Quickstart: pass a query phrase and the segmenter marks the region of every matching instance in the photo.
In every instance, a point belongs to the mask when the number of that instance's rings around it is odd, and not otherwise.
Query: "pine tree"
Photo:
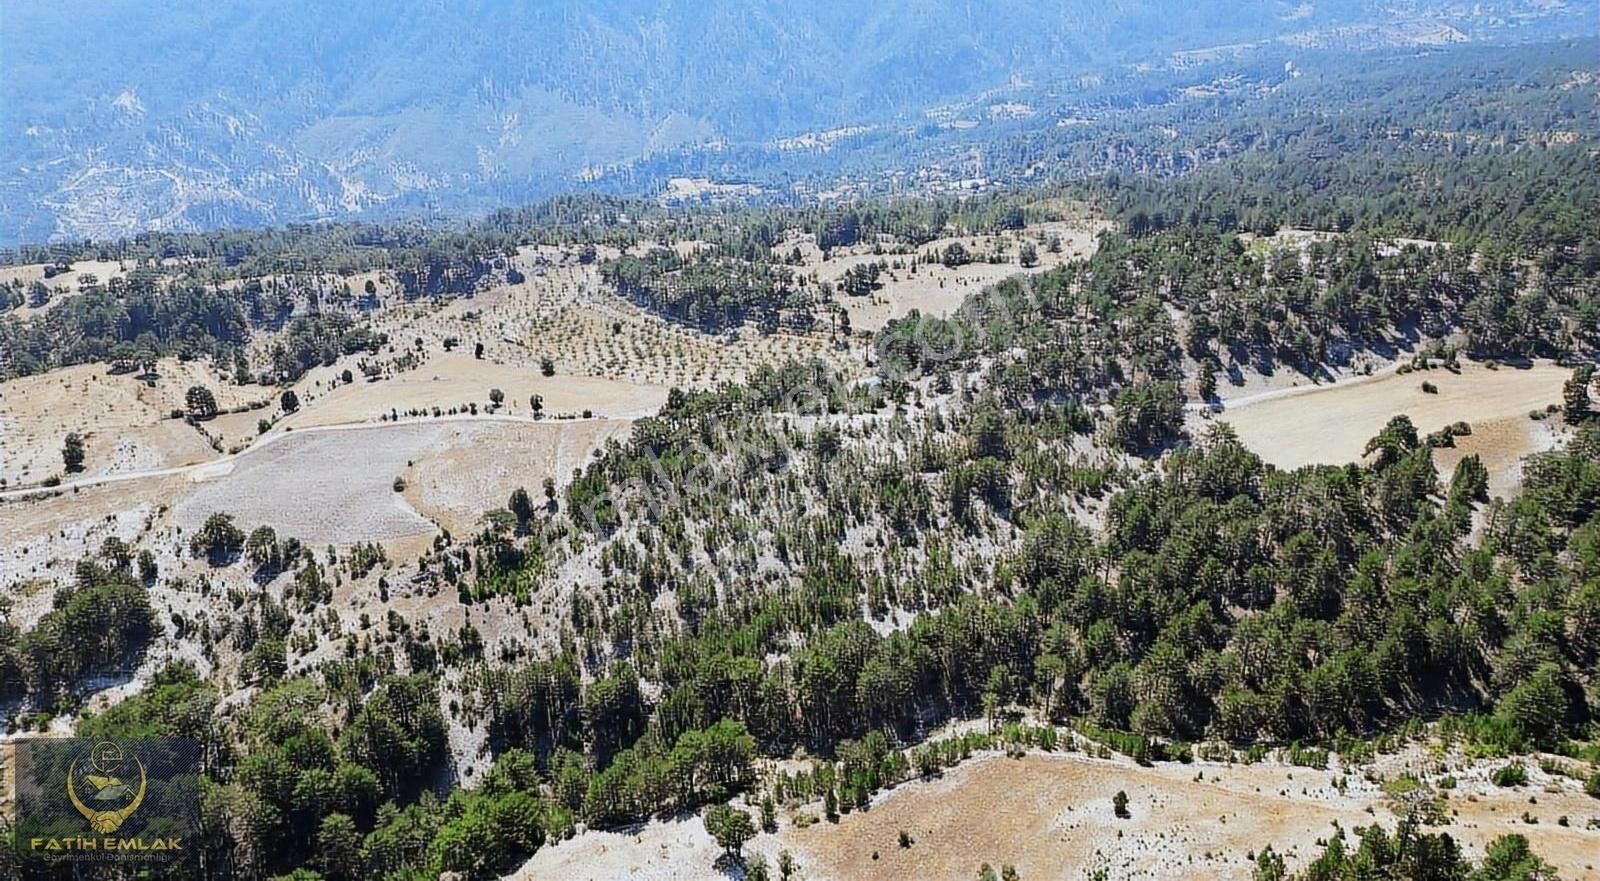
[[[85,459],[85,447],[82,437],[74,432],[67,435],[64,442],[62,454],[66,470],[70,473],[76,473],[83,470]]]
[[[1571,378],[1564,384],[1564,403],[1566,420],[1570,424],[1576,424],[1586,421],[1593,415],[1590,388],[1595,376],[1595,366],[1585,365],[1576,369]]]

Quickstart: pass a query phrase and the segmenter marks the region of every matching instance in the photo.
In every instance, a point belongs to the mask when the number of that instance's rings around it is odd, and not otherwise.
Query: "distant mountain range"
[[[166,0],[9,0],[0,11],[0,243],[404,213],[474,212],[585,185],[607,169],[665,154],[798,138],[843,126],[922,118],[929,108],[1009,84],[1072,79],[1094,71],[1179,63],[1239,43],[1276,39],[1368,41],[1386,39],[1397,25],[1422,42],[1594,31],[1594,14],[1553,0],[1493,0],[1484,3],[1240,0],[1147,3],[1128,0],[910,0],[898,4],[837,0],[607,0],[491,3],[484,0]],[[649,190],[660,180],[630,180],[629,186]]]

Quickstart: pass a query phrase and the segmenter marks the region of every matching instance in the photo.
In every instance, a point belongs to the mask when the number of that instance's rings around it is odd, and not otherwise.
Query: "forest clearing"
[[[1214,418],[1231,425],[1245,444],[1269,462],[1287,470],[1311,464],[1343,464],[1361,459],[1365,443],[1379,432],[1391,416],[1407,415],[1421,433],[1433,432],[1459,421],[1490,431],[1494,441],[1470,436],[1456,440],[1462,450],[1482,452],[1501,464],[1515,461],[1532,452],[1549,447],[1548,430],[1530,419],[1530,412],[1542,415],[1545,407],[1561,402],[1563,384],[1572,371],[1544,361],[1521,367],[1502,365],[1492,369],[1482,363],[1466,361],[1458,373],[1439,368],[1425,371],[1387,372],[1372,378],[1350,378],[1321,387],[1309,386],[1242,406],[1230,405]],[[1432,385],[1437,391],[1425,391],[1424,384]],[[1509,430],[1521,425],[1523,432]]]

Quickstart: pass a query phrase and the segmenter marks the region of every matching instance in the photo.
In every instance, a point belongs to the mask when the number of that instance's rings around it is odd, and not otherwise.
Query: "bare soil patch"
[[[543,411],[546,415],[591,413],[598,415],[634,417],[655,413],[666,400],[667,387],[586,376],[543,376],[536,365],[494,363],[460,351],[436,354],[414,369],[379,382],[357,381],[322,394],[314,403],[284,420],[282,424],[301,428],[358,421],[374,421],[395,412],[403,416],[411,410],[456,409],[475,404],[483,411],[489,407],[491,390],[499,388],[505,395],[503,413],[533,416],[530,400],[535,394],[542,397]]]
[[[1524,458],[1532,453],[1550,450],[1558,445],[1562,435],[1550,420],[1533,421],[1524,414],[1505,418],[1473,423],[1473,435],[1455,438],[1455,447],[1435,449],[1434,462],[1443,480],[1449,480],[1460,461],[1468,455],[1477,455],[1489,472],[1488,491],[1491,497],[1511,498],[1521,488]]]
[[[392,485],[410,461],[436,448],[449,436],[450,425],[418,424],[287,436],[219,467],[216,473],[196,473],[200,482],[176,501],[172,517],[186,529],[198,528],[212,513],[231,513],[243,527],[269,523],[280,533],[315,545],[382,541],[431,532],[434,526],[409,506]]]
[[[1216,418],[1233,426],[1242,441],[1267,461],[1285,469],[1311,464],[1341,464],[1361,459],[1365,445],[1394,415],[1407,415],[1424,435],[1461,420],[1473,425],[1528,420],[1528,413],[1560,401],[1562,386],[1571,371],[1545,361],[1523,368],[1503,366],[1495,369],[1467,361],[1458,374],[1438,369],[1352,380],[1231,406]],[[1499,433],[1500,459],[1530,453],[1537,445],[1533,434]],[[1423,391],[1424,381],[1438,388],[1437,394]]]
[[[535,423],[469,423],[452,426],[449,436],[403,474],[408,486],[405,496],[415,510],[459,535],[480,522],[485,511],[505,506],[513,489],[526,488],[537,504],[543,503],[542,484],[547,477],[564,487],[574,470],[586,465],[594,451],[610,440],[626,440],[632,428],[630,419]]]
[[[163,359],[157,366],[157,378],[152,386],[133,374],[112,375],[105,364],[79,365],[0,383],[0,477],[9,486],[35,484],[64,470],[61,449],[67,433],[76,432],[84,438],[86,450],[84,478],[183,465],[206,460],[216,455],[202,434],[171,413],[184,410],[186,391],[197,384],[212,389],[222,409],[236,408],[270,393],[260,388],[232,386],[201,363]]]
[[[982,863],[1015,865],[1023,878],[1076,878],[1103,867],[1112,878],[1184,878],[1249,879],[1254,868],[1247,856],[1270,845],[1298,869],[1321,852],[1319,839],[1375,822],[1392,828],[1396,821],[1380,788],[1352,773],[1343,794],[1334,785],[1335,772],[1280,765],[1161,764],[1150,768],[1074,755],[1029,755],[1017,760],[997,755],[976,759],[931,782],[909,784],[885,795],[870,810],[845,815],[837,825],[821,822],[804,829],[787,826],[777,837],[798,854],[811,879],[971,879]],[[1453,796],[1448,803],[1461,814],[1442,827],[1475,856],[1496,836],[1520,831],[1567,878],[1594,878],[1594,854],[1600,851],[1600,831],[1579,828],[1597,810],[1574,786],[1537,794],[1537,804],[1529,804],[1530,789],[1506,790],[1483,785]],[[1119,789],[1129,795],[1129,819],[1116,818],[1111,799]],[[909,831],[915,842],[906,850],[898,846],[899,830]],[[1559,815],[1571,815],[1570,828],[1555,824]],[[1526,808],[1539,822],[1530,825],[1521,818]]]
[[[969,762],[933,782],[908,784],[867,811],[846,815],[837,826],[823,823],[782,833],[818,878],[859,879],[964,879],[976,877],[980,864],[1014,864],[1023,878],[1071,877],[1101,867],[1117,878],[1250,878],[1248,853],[1268,845],[1300,860],[1314,853],[1315,839],[1332,833],[1335,819],[1347,827],[1372,822],[1360,797],[1340,795],[1331,784],[1331,774],[1305,769],[1167,766],[1148,768],[1075,756],[1030,755],[1018,760],[995,756]],[[1111,798],[1119,789],[1129,794],[1131,818],[1116,818]],[[911,848],[900,849],[896,839],[903,828],[916,840]],[[1207,773],[1204,782],[1192,779],[1200,769]]]
[[[892,319],[903,317],[914,309],[928,315],[946,315],[954,311],[970,295],[1013,275],[1038,273],[1093,254],[1098,244],[1096,236],[1102,226],[1054,222],[1032,226],[1018,232],[940,239],[917,248],[917,253],[941,252],[951,244],[959,244],[973,255],[1003,254],[1008,258],[1004,263],[974,262],[952,268],[939,264],[922,264],[914,268],[891,269],[880,277],[881,287],[869,295],[851,296],[838,291],[834,296],[849,314],[853,330],[877,331]],[[858,247],[851,253],[837,254],[824,261],[813,246],[804,267],[815,272],[820,281],[837,282],[854,266],[881,261],[910,263],[912,255],[873,255],[869,249]],[[1038,253],[1038,264],[1024,268],[1016,260],[1024,242],[1033,244]],[[1053,235],[1061,240],[1061,252],[1052,254],[1045,244]],[[786,243],[777,249],[794,248]]]
[[[535,493],[546,474],[561,483],[605,439],[625,434],[630,424],[624,420],[562,421],[508,424],[485,417],[341,427],[280,435],[245,454],[191,471],[192,487],[173,504],[173,520],[186,529],[197,528],[211,513],[231,513],[242,526],[264,524],[309,543],[343,545],[370,541],[385,542],[432,534],[436,528],[424,511],[457,528],[474,524],[485,510],[502,505],[515,487],[526,486]],[[395,478],[405,478],[407,492],[396,492]]]
[[[509,877],[507,881],[543,881],[550,878],[568,881],[611,881],[616,878],[637,881],[686,881],[725,877],[712,867],[721,850],[697,818],[679,821],[653,822],[625,832],[590,832],[543,849]]]
[[[1250,879],[1254,855],[1270,845],[1297,871],[1323,852],[1320,841],[1376,823],[1392,829],[1398,821],[1390,795],[1360,770],[1303,768],[1273,760],[1249,765],[1202,762],[1141,767],[1125,759],[1094,759],[1080,753],[1028,754],[1019,759],[993,753],[976,757],[933,780],[908,783],[876,796],[868,809],[846,813],[837,824],[821,820],[821,804],[779,810],[779,831],[759,834],[745,847],[745,855],[763,854],[771,865],[781,849],[793,852],[807,881],[971,880],[982,864],[1015,866],[1022,878],[1079,879],[1101,869],[1116,879]],[[1576,782],[1529,768],[1530,785],[1507,790],[1489,783],[1490,771],[1505,761],[1445,761],[1425,747],[1411,747],[1374,765],[1380,781],[1411,773],[1429,781],[1446,772],[1459,782],[1444,801],[1448,821],[1427,831],[1447,832],[1475,859],[1499,835],[1520,833],[1568,879],[1595,879],[1600,830],[1584,828],[1600,811]],[[716,847],[697,817],[685,817],[614,832],[591,831],[541,851],[510,877],[524,881],[541,878],[606,879],[614,878],[699,879],[718,877]],[[1117,818],[1112,798],[1120,789],[1129,796],[1129,817]],[[911,847],[900,847],[900,832],[911,835]],[[816,821],[802,826],[794,818],[806,815]]]

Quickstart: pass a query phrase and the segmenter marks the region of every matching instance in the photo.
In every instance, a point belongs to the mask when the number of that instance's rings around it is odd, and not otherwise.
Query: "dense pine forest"
[[[195,592],[228,591],[237,620],[225,631],[192,634],[210,657],[236,653],[238,694],[178,663],[123,702],[76,718],[80,737],[193,737],[204,747],[204,854],[172,878],[377,879],[492,878],[579,829],[614,828],[727,803],[821,799],[832,819],[900,781],[932,776],[974,748],[1054,743],[1058,727],[1143,762],[1294,748],[1360,758],[1430,730],[1485,756],[1556,754],[1593,769],[1600,722],[1600,415],[1593,364],[1600,353],[1600,194],[1593,107],[1561,88],[1574,49],[1562,46],[1547,66],[1523,76],[1499,49],[1444,68],[1461,79],[1380,96],[1392,72],[1322,84],[1304,103],[1338,88],[1360,112],[1315,120],[1311,108],[1268,125],[1247,98],[1215,111],[1207,125],[1251,144],[1179,170],[1128,169],[977,196],[678,211],[623,197],[579,196],[496,214],[458,229],[341,225],[174,235],[18,250],[13,261],[123,261],[129,276],[85,286],[40,315],[6,315],[52,293],[0,287],[0,378],[103,360],[143,362],[167,355],[231,362],[259,331],[286,331],[291,344],[263,384],[282,383],[341,355],[389,346],[364,320],[381,306],[346,279],[373,270],[390,275],[402,302],[453,298],[513,280],[507,256],[526,243],[617,249],[599,270],[614,294],[697,332],[832,333],[840,291],[806,279],[778,248],[786,229],[806,230],[823,251],[887,241],[884,264],[955,259],[923,248],[950,233],[1014,230],[1080,203],[1112,221],[1092,257],[976,290],[947,318],[913,314],[852,336],[871,352],[871,377],[858,381],[817,360],[764,366],[739,383],[681,390],[562,485],[519,489],[472,534],[437,537],[414,579],[466,611],[459,631],[430,632],[392,611],[355,634],[338,629],[331,584],[371,572],[378,551],[325,552],[224,517],[194,536],[196,552],[246,557],[267,591],[194,583]],[[1538,358],[1573,369],[1560,413],[1572,439],[1527,461],[1520,495],[1493,499],[1476,456],[1442,479],[1432,457],[1471,427],[1427,433],[1396,415],[1352,464],[1282,470],[1265,463],[1222,424],[1192,425],[1242,369],[1326,378],[1364,353],[1407,354],[1424,377],[1474,359],[1507,371]],[[143,589],[165,575],[119,541],[78,564],[76,583],[27,631],[0,622],[0,699],[30,708],[16,728],[78,710],[81,680],[138,659],[161,624]],[[1521,836],[1506,836],[1476,862],[1419,817],[1332,841],[1298,878],[1550,878]],[[471,612],[497,602],[555,619],[553,640],[484,639]],[[450,763],[450,726],[488,731],[488,771],[464,780]],[[984,738],[957,749],[928,739],[945,722],[987,719]],[[304,641],[344,641],[339,660],[305,665]],[[769,773],[767,759],[815,758],[804,779]],[[1257,879],[1290,878],[1278,853],[1257,853]],[[1272,238],[1288,227],[1328,234],[1300,248]],[[68,626],[89,608],[103,625],[88,635]],[[685,239],[708,243],[688,258],[665,246]],[[1069,137],[1043,145],[1065,157],[1082,146]],[[597,570],[598,587],[569,576]]]

